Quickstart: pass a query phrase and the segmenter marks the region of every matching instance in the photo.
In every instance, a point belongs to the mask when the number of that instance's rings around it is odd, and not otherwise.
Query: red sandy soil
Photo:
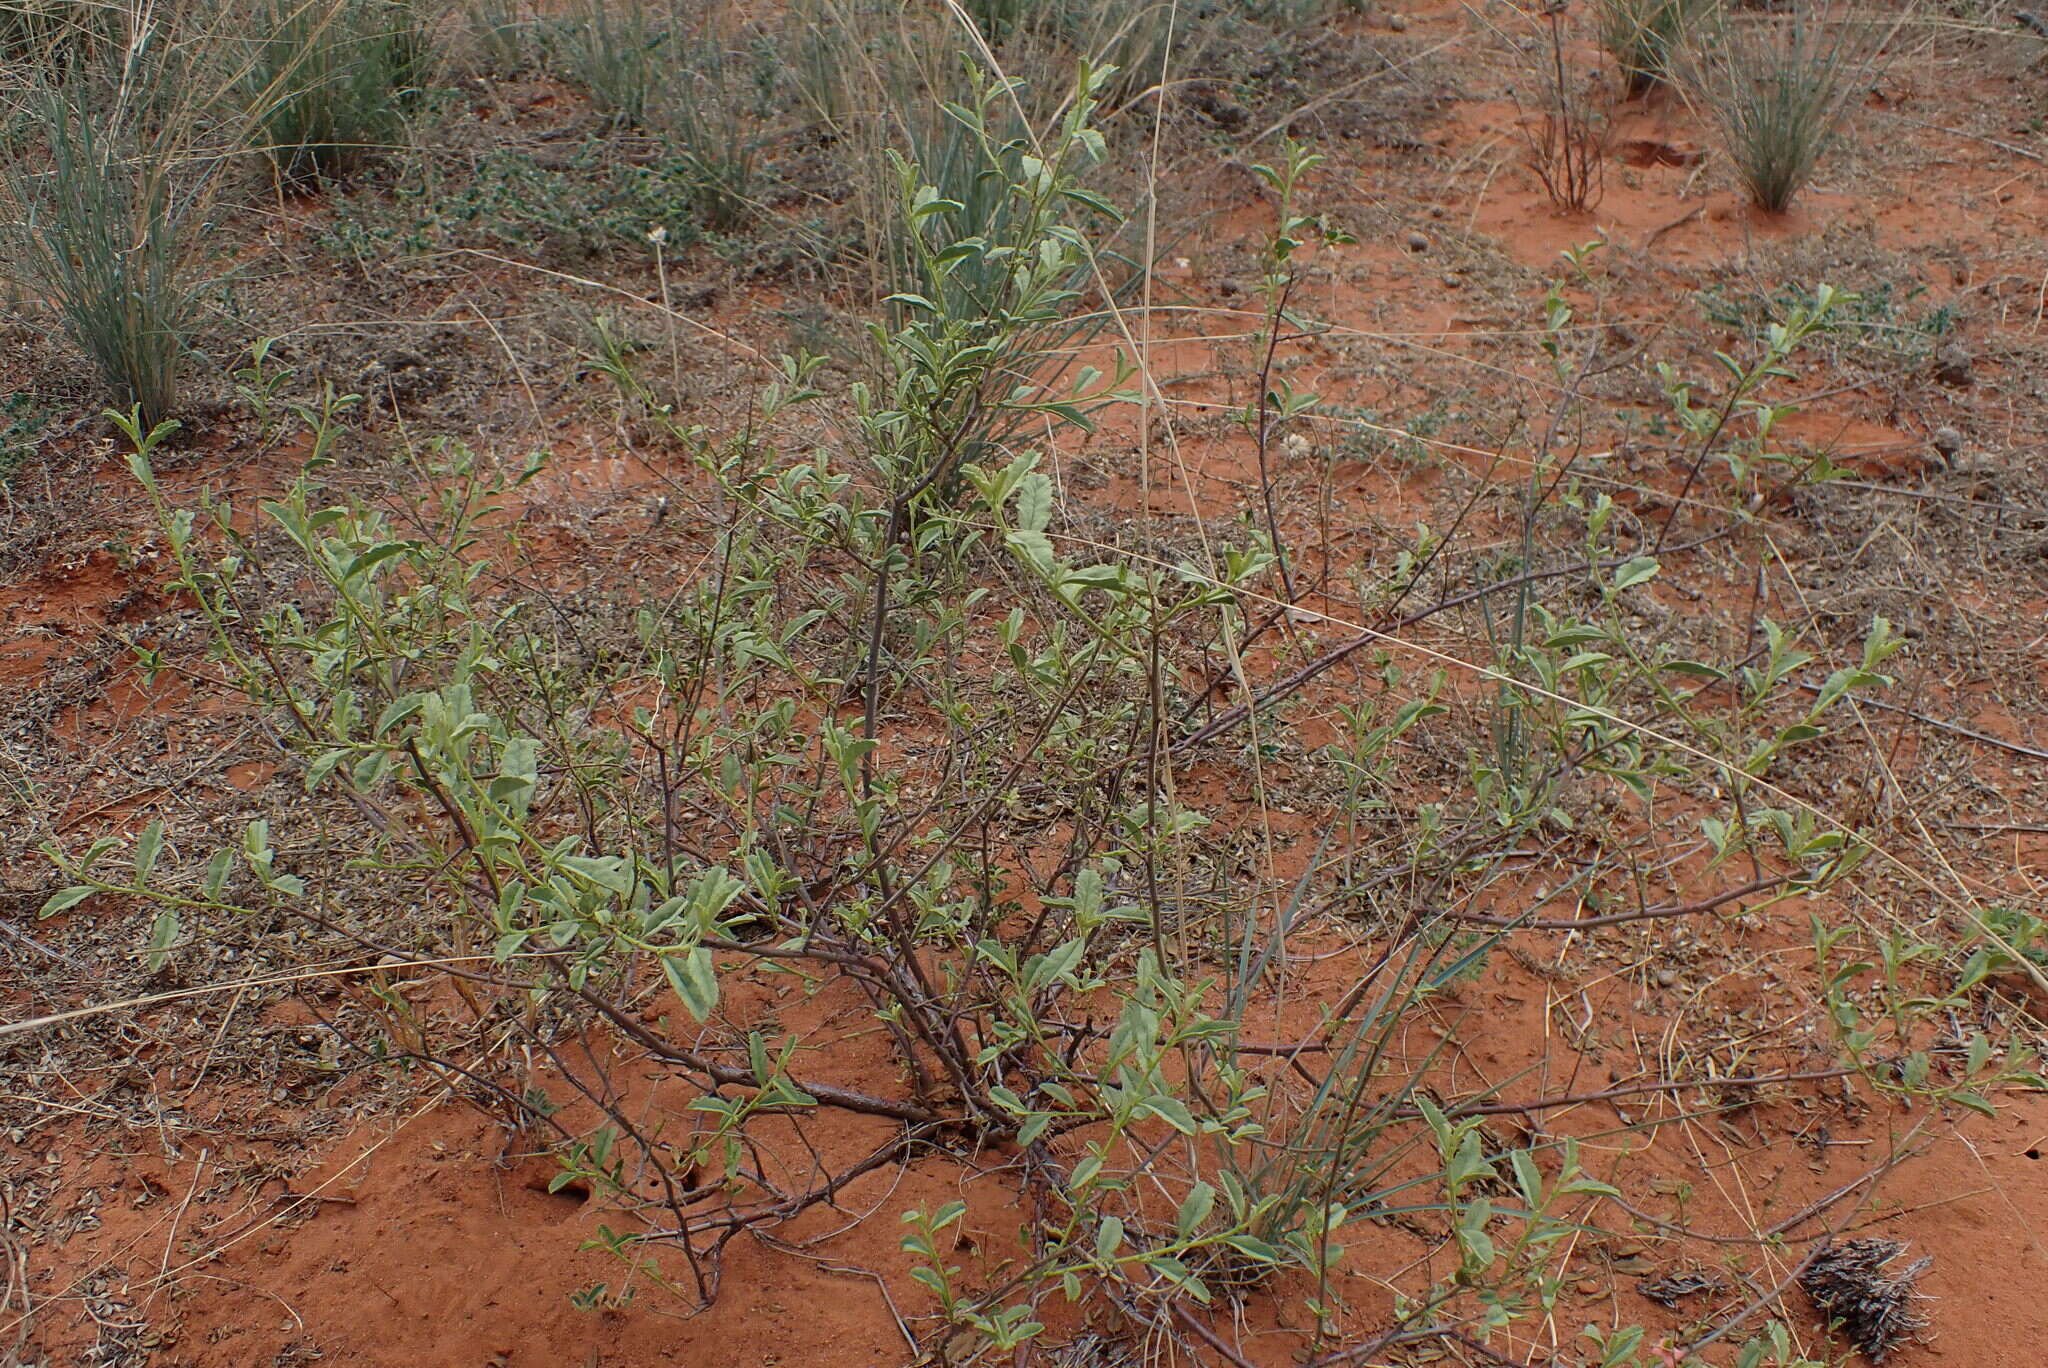
[[[607,1216],[579,1194],[545,1191],[557,1167],[528,1139],[452,1101],[425,1075],[409,1107],[350,1110],[348,1084],[310,1094],[212,1074],[207,1043],[222,1008],[203,1000],[168,1010],[193,1016],[116,1076],[72,1075],[36,1124],[5,1136],[3,1192],[42,1188],[49,1227],[12,1252],[36,1314],[0,1308],[0,1362],[234,1366],[307,1363],[532,1368],[671,1364],[888,1368],[916,1361],[930,1299],[905,1279],[898,1213],[963,1194],[977,1199],[955,1257],[973,1270],[992,1271],[1016,1241],[1000,1154],[933,1154],[871,1174],[768,1239],[740,1238],[727,1251],[718,1303],[700,1315],[645,1276],[623,1309],[579,1309],[569,1294],[621,1276],[618,1262],[581,1247]],[[1311,304],[1323,319],[1422,348],[1457,349],[1532,320],[1465,286],[1444,240],[1488,242],[1509,262],[1548,273],[1562,251],[1603,235],[1635,265],[1601,307],[1639,333],[1660,328],[1684,282],[1852,223],[1875,249],[1927,257],[1929,302],[1966,305],[1982,377],[2002,375],[1999,344],[2043,337],[2041,252],[2021,277],[1998,264],[2048,223],[2048,165],[1948,132],[2014,104],[2014,82],[1991,75],[1959,83],[1905,69],[1887,77],[1886,100],[1915,121],[1864,122],[1864,142],[1910,146],[1921,174],[1888,178],[1872,145],[1781,219],[1751,211],[1717,168],[1698,120],[1671,100],[1623,112],[1603,202],[1588,216],[1555,213],[1522,160],[1517,106],[1500,98],[1455,104],[1426,133],[1441,162],[1466,168],[1425,192],[1399,187],[1423,247],[1399,233],[1317,255],[1337,263]],[[1676,1333],[1708,1304],[1671,1312],[1634,1293],[1638,1275],[1714,1267],[1733,1242],[1804,1212],[1905,1149],[1855,1227],[1900,1236],[1934,1260],[1923,1280],[1935,1333],[1891,1360],[1905,1368],[2039,1364],[2048,1335],[2048,1099],[2008,1097],[1995,1120],[1841,1106],[1841,1085],[1818,1080],[1769,1088],[1752,1107],[1706,1115],[1696,1094],[1616,1096],[1498,1121],[1502,1140],[1585,1134],[1589,1166],[1633,1195],[1643,1216],[1685,1224],[1687,1238],[1586,1236],[1563,1303],[1511,1346],[1519,1361],[1576,1363],[1587,1321]],[[1596,975],[1547,973],[1555,945],[1534,934],[1416,1022],[1412,1056],[1453,1038],[1437,1091],[1455,1097],[1509,1079],[1508,1098],[1597,1094],[1643,1080],[1638,1062],[1668,1058],[1681,1022],[1714,1019],[1763,1035],[1815,993],[1800,909],[1785,904],[1756,932],[1710,927],[1632,935]],[[76,545],[0,590],[0,688],[30,691],[156,603],[163,564]],[[1120,453],[1100,499],[1134,512],[1148,483],[1155,506],[1232,517],[1256,481],[1247,440],[1201,431],[1142,479]],[[1853,388],[1816,401],[1789,427],[1874,481],[1910,477],[1928,464],[1925,418],[1885,412],[1879,394]],[[1219,309],[1258,307],[1221,277],[1270,227],[1270,211],[1233,181],[1216,191],[1216,228],[1161,277]],[[605,432],[558,433],[556,472],[525,496],[538,507],[605,511],[655,486],[638,457],[605,455]],[[150,683],[115,659],[87,702],[48,719],[55,732],[89,745],[145,713],[182,718],[217,705],[174,678]],[[1442,1253],[1406,1229],[1375,1224],[1352,1229],[1343,1290],[1363,1331]],[[877,1040],[847,1034],[861,1004],[827,995],[783,1016],[784,1027],[829,1046],[835,1080],[887,1090],[896,1070]],[[1295,1362],[1308,1288],[1282,1284],[1240,1310],[1246,1362]],[[105,785],[86,763],[73,790],[55,796],[66,833],[133,827],[154,797]],[[2039,828],[1986,834],[1973,851],[1970,878],[2039,891],[2048,840]],[[1407,391],[1397,355],[1388,373],[1358,376],[1315,354],[1305,370],[1330,399],[1399,416]],[[2042,745],[2044,728],[1966,684],[1918,704],[2014,743]],[[1340,493],[1402,526],[1431,476],[1374,466],[1339,472]],[[1346,984],[1369,947],[1325,942],[1300,974],[1299,997]],[[887,1137],[888,1122],[842,1116],[822,1132],[833,1159],[863,1154]],[[1778,1042],[1734,1071],[1825,1070],[1833,1056],[1816,1038],[1804,1050]],[[97,1098],[115,1086],[156,1099],[178,1128],[117,1122]],[[198,784],[261,790],[277,767],[245,756],[209,771],[196,755]],[[1409,36],[1453,42],[1468,32],[1463,8],[1430,4],[1410,14]],[[1204,370],[1209,343],[1164,341],[1150,360],[1163,374]],[[1332,203],[1376,205],[1395,191],[1363,178],[1317,188]],[[1981,783],[2040,773],[2040,762],[1978,755]],[[1672,472],[1649,468],[1618,483],[1653,509]],[[292,1002],[267,1008],[262,1026],[285,1037],[314,1018]],[[1243,402],[1222,379],[1175,389],[1191,405]],[[260,489],[293,469],[287,451],[235,478]],[[1751,1260],[1761,1284],[1792,1269],[1798,1246]],[[175,498],[220,470],[202,461],[168,477]],[[760,303],[740,297],[711,320],[741,332]],[[1996,604],[2005,621],[2044,620],[2040,598]],[[109,522],[135,525],[138,501],[116,492]],[[1687,958],[1702,968],[1661,987],[1654,970]],[[1281,830],[1280,857],[1305,858],[1308,835]],[[1252,1035],[1291,1040],[1285,1016],[1248,1025]],[[1212,315],[1216,332],[1249,330],[1251,316]],[[7,986],[0,1011],[26,1013],[29,995]],[[1482,470],[1487,452],[1445,453]],[[1962,600],[1999,588],[1957,582]]]

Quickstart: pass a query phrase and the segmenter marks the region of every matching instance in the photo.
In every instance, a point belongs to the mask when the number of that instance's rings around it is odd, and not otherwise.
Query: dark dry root
[[[1926,1324],[1916,1308],[1915,1280],[1932,1262],[1925,1256],[1890,1274],[1884,1267],[1904,1251],[1905,1245],[1899,1241],[1872,1237],[1826,1244],[1799,1275],[1799,1282],[1816,1307],[1844,1332],[1873,1362],[1881,1362],[1892,1348],[1916,1335]]]

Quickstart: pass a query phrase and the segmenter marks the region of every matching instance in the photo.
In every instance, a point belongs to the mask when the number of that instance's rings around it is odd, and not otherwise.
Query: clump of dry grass
[[[1859,92],[1867,88],[1881,67],[1883,48],[1903,21],[1903,14],[1883,22],[1868,22],[1832,12],[1799,8],[1784,14],[1730,16],[1695,29],[1678,54],[1677,69],[1688,98],[1712,122],[1739,176],[1758,206],[1774,214],[1786,210],[1841,133]]]
[[[176,193],[162,161],[132,154],[118,133],[101,126],[97,111],[67,94],[51,94],[44,103],[50,164],[46,172],[9,172],[10,196],[21,212],[7,232],[12,277],[50,303],[65,334],[99,369],[117,406],[139,406],[146,422],[160,419],[175,403],[178,375],[199,301],[193,270],[195,227],[186,199]]]
[[[9,38],[42,43],[28,62],[26,89],[6,107],[17,137],[0,171],[0,279],[52,316],[59,330],[101,372],[111,401],[153,423],[172,409],[207,283],[200,271],[214,160],[194,153],[191,140],[209,98],[193,54],[203,44],[176,23],[177,15],[146,2],[127,9],[17,4],[5,13],[24,26],[4,29]]]
[[[0,0],[0,61],[52,67],[68,65],[100,49],[112,35],[114,11],[107,5],[86,0]]]
[[[346,172],[389,143],[398,130],[404,111],[418,100],[426,73],[429,44],[424,24],[409,0],[269,0],[254,15],[257,36],[242,82],[261,147],[287,183],[302,184]]]
[[[1714,8],[1718,0],[1597,0],[1597,22],[1599,41],[1620,68],[1626,95],[1638,98],[1669,79],[1671,61],[1685,38]]]

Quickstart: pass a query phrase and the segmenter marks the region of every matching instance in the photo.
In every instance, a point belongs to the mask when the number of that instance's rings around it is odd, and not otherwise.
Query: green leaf
[[[1031,1110],[1013,1090],[1001,1085],[992,1085],[989,1090],[990,1098],[1013,1115],[1027,1115]]]
[[[375,546],[356,556],[343,573],[343,582],[352,581],[384,561],[413,549],[413,544],[409,542],[391,542]]]
[[[1112,1260],[1124,1241],[1125,1227],[1120,1218],[1112,1215],[1105,1218],[1098,1228],[1095,1244],[1096,1259],[1106,1262]]]
[[[936,196],[936,192],[930,187],[926,187],[919,192],[919,199],[911,212],[912,220],[918,222],[937,213],[960,211],[963,206],[957,201]]]
[[[151,821],[137,839],[133,862],[133,874],[134,886],[139,889],[144,886],[162,849],[163,829],[161,821]]]
[[[1063,578],[1061,588],[1078,590],[1091,588],[1114,592],[1124,589],[1130,577],[1124,568],[1105,563],[1069,570]]]
[[[1246,1234],[1234,1234],[1223,1241],[1227,1246],[1260,1262],[1276,1265],[1284,1261],[1280,1250],[1267,1242]]]
[[[366,756],[355,764],[350,772],[350,783],[359,793],[371,793],[381,784],[386,773],[390,768],[390,755],[383,751],[376,751]]]
[[[1012,531],[1005,536],[1006,543],[1040,573],[1050,575],[1056,564],[1050,539],[1041,531]]]
[[[53,895],[43,904],[38,913],[39,918],[47,918],[62,913],[100,891],[97,887],[86,885],[75,885],[64,889]]]
[[[560,861],[561,867],[611,892],[624,897],[632,892],[638,877],[632,861],[624,856],[563,856]]]
[[[1049,526],[1053,502],[1053,490],[1050,478],[1042,472],[1034,471],[1023,479],[1019,486],[1016,503],[1016,521],[1020,531],[1042,533]]]
[[[1195,1120],[1186,1105],[1177,1099],[1160,1093],[1148,1099],[1142,1105],[1142,1109],[1184,1134],[1193,1135],[1198,1129]]]
[[[745,885],[722,867],[711,867],[694,880],[688,891],[690,910],[701,928],[707,933],[745,889]]]
[[[159,913],[153,924],[147,947],[146,964],[151,973],[161,969],[168,960],[170,950],[177,941],[181,929],[179,919],[174,910],[166,909]]]
[[[1662,567],[1654,557],[1642,556],[1631,560],[1617,569],[1612,586],[1616,593],[1647,581],[1657,575]]]
[[[1176,1227],[1181,1238],[1186,1239],[1206,1220],[1215,1205],[1216,1190],[1207,1182],[1197,1182],[1181,1205],[1177,1214]]]
[[[330,777],[337,767],[351,752],[342,748],[335,748],[323,752],[307,768],[303,783],[304,790],[311,793]]]
[[[680,916],[686,905],[686,899],[678,894],[650,908],[642,918],[642,936],[652,937],[663,931]]]
[[[152,495],[156,494],[158,486],[146,457],[140,451],[131,451],[125,460],[131,475]],[[109,416],[122,417],[110,411]]]
[[[719,997],[719,988],[711,953],[700,945],[685,953],[664,955],[662,959],[663,970],[670,984],[687,1011],[700,1023],[706,1021],[716,1007]]]
[[[224,848],[215,852],[209,861],[204,879],[204,894],[209,901],[216,901],[220,898],[232,865],[233,853],[231,849]]]
[[[1539,1210],[1543,1204],[1543,1184],[1540,1171],[1528,1151],[1518,1149],[1511,1153],[1510,1158],[1517,1184],[1526,1203],[1532,1211]]]
[[[394,700],[382,710],[374,728],[373,735],[382,738],[392,726],[418,712],[423,704],[423,695],[415,693]]]

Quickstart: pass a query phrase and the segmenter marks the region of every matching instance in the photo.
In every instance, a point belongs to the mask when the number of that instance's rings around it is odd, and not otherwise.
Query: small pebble
[[[1663,988],[1670,988],[1678,983],[1678,975],[1674,970],[1665,969],[1658,972],[1656,976],[1656,983]]]
[[[1440,280],[1446,289],[1455,290],[1462,288],[1462,280],[1455,275],[1446,273]]]
[[[1387,16],[1386,22],[1389,29],[1395,32],[1405,32],[1409,25],[1409,20],[1404,14],[1392,13]]]
[[[1412,252],[1419,253],[1426,252],[1431,245],[1428,237],[1419,231],[1410,231],[1405,237],[1405,246]]]
[[[1936,429],[1931,435],[1931,443],[1938,454],[1947,459],[1952,459],[1962,450],[1963,438],[1959,431],[1951,426],[1943,426]]]

